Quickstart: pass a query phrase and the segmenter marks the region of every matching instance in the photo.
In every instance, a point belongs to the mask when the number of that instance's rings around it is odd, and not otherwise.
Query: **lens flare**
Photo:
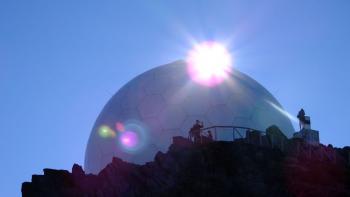
[[[137,133],[130,131],[126,131],[121,135],[120,139],[123,146],[130,149],[134,148],[138,145],[139,141],[139,135],[138,137]]]
[[[194,47],[189,53],[187,58],[188,72],[192,80],[202,85],[209,86],[209,87],[217,85],[221,83],[228,77],[231,72],[232,60],[230,54],[224,46],[218,43],[214,42],[204,42],[194,46]]]
[[[100,136],[100,137],[105,138],[114,138],[116,135],[114,131],[108,126],[106,125],[102,125],[98,130],[98,132]]]
[[[124,126],[121,122],[117,122],[115,126],[116,130],[120,132],[121,132],[125,131],[125,127]]]
[[[148,141],[148,130],[147,128],[142,122],[134,120],[127,120],[123,125],[122,129],[120,128],[122,132],[118,132],[117,142],[119,146],[124,152],[132,154],[138,153],[140,151],[147,145]]]

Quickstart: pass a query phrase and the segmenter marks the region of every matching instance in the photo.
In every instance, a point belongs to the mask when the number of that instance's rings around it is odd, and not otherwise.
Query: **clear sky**
[[[97,116],[108,99],[124,84],[137,75],[156,66],[185,58],[187,52],[191,47],[191,40],[214,40],[231,43],[229,49],[234,55],[235,61],[234,67],[254,78],[269,90],[280,102],[289,113],[296,114],[302,106],[312,118],[312,127],[320,131],[321,142],[341,147],[350,144],[349,124],[350,120],[350,108],[348,104],[350,97],[350,0],[272,1],[247,0],[237,1],[190,1],[186,0],[166,1],[162,0],[134,1],[48,1],[0,0],[0,149],[1,157],[0,196],[20,196],[21,182],[30,180],[32,174],[41,174],[43,168],[70,169],[74,162],[83,165],[85,149],[90,131]]]

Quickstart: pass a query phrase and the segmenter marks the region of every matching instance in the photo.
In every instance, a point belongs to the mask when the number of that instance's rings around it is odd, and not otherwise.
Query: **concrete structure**
[[[319,131],[314,130],[310,129],[306,129],[304,127],[301,131],[294,133],[293,137],[296,138],[301,138],[306,142],[313,145],[319,145]]]
[[[246,133],[246,139],[248,143],[258,145],[263,145],[263,137],[261,132],[260,131],[252,130],[247,130]]]
[[[280,150],[284,151],[287,144],[288,139],[286,136],[277,126],[274,125],[266,129],[266,136],[269,141],[269,144],[273,147],[279,148]]]
[[[311,129],[311,120],[309,116],[304,116],[304,120],[302,120],[300,124],[301,124],[302,129]]]

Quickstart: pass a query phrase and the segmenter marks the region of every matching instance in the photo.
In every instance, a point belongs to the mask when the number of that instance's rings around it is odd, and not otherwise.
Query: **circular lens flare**
[[[123,125],[119,129],[117,140],[117,143],[121,151],[125,153],[131,154],[135,154],[139,153],[145,148],[148,143],[148,130],[146,126],[141,122],[137,120],[128,120],[124,122],[119,126]]]
[[[139,141],[139,136],[134,132],[130,131],[126,131],[124,132],[123,132],[120,138],[121,143],[125,148],[129,148],[130,149],[134,148],[138,145]]]
[[[216,42],[204,42],[194,46],[194,47],[189,53],[187,58],[188,72],[192,80],[202,85],[209,86],[209,87],[217,85],[223,82],[228,76],[231,72],[232,60],[230,54],[224,46]]]

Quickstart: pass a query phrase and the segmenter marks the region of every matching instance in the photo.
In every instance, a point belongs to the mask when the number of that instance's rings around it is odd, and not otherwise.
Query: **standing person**
[[[194,131],[193,126],[189,131],[189,132],[188,138],[191,142],[194,137]]]
[[[299,119],[299,123],[300,129],[302,129],[302,125],[305,121],[305,112],[303,108],[298,112],[297,118]]]
[[[201,122],[198,120],[196,120],[196,122],[193,126],[191,130],[193,131],[194,141],[195,143],[199,143],[200,142],[200,138],[201,128],[203,128],[203,122]]]

